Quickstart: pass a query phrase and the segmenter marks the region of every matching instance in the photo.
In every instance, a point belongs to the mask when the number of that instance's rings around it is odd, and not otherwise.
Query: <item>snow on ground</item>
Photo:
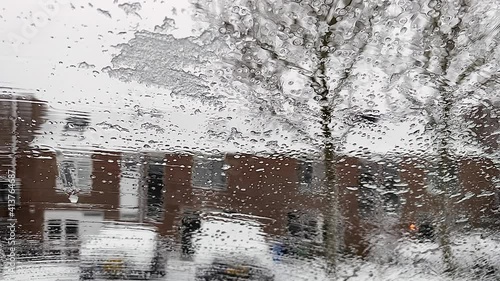
[[[26,281],[30,280],[43,281],[61,281],[78,280],[79,269],[78,264],[74,262],[56,261],[17,261],[15,274],[12,274],[4,272],[0,275],[0,280],[9,281]]]
[[[294,280],[298,281],[321,280],[380,281],[396,281],[401,280],[424,281],[449,281],[456,280],[461,281],[480,280],[482,279],[470,279],[470,277],[449,277],[439,273],[409,265],[404,266],[398,265],[386,265],[357,261],[353,261],[339,264],[340,272],[336,278],[328,278],[320,261],[288,260],[275,264],[272,269],[275,274],[275,281],[287,281]],[[18,268],[15,275],[4,275],[0,279],[6,281],[22,281],[26,280],[61,281],[78,280],[79,269],[77,264],[53,262],[28,262],[18,264]],[[196,263],[187,260],[177,259],[170,259],[167,264],[167,274],[165,278],[153,280],[181,281],[195,281]],[[486,280],[496,280],[494,279],[483,279]]]
[[[453,257],[453,261],[458,268],[460,272],[471,274],[476,278],[496,268],[496,272],[489,277],[495,279],[483,279],[486,280],[500,280],[500,235],[485,232],[479,232],[471,233],[467,235],[461,234],[452,235],[451,248]],[[422,271],[433,273],[441,273],[446,267],[442,258],[442,251],[438,243],[432,242],[415,243],[411,241],[402,241],[399,245],[395,252],[399,264],[406,266],[412,266]]]
[[[339,262],[337,278],[328,277],[324,270],[324,262],[319,258],[312,260],[294,259],[290,257],[275,262],[271,265],[276,281],[337,280],[362,281],[397,281],[401,280],[422,281],[441,281],[500,280],[500,236],[473,234],[470,235],[456,235],[453,240],[452,247],[455,259],[460,269],[458,276],[448,276],[443,273],[443,265],[441,259],[441,252],[437,243],[431,242],[418,243],[414,241],[401,241],[394,254],[394,261],[390,263],[379,263],[357,260],[350,260]],[[0,279],[5,281],[16,280],[22,281],[27,280],[49,280],[53,281],[60,280],[78,280],[78,264],[53,261],[45,261],[43,262],[18,262],[16,275],[3,275]],[[194,281],[196,269],[199,265],[196,261],[181,259],[180,255],[170,254],[167,263],[167,274],[165,278],[159,280],[179,281],[183,280]],[[485,275],[484,267],[486,263],[497,270],[496,275]],[[483,264],[483,273],[480,269],[477,264]]]
[[[304,281],[308,280],[393,281],[401,280],[424,281],[441,281],[500,280],[500,236],[477,232],[466,235],[460,234],[453,235],[451,246],[455,263],[458,268],[457,273],[452,276],[444,274],[445,266],[442,261],[442,252],[437,242],[417,242],[413,240],[401,240],[393,253],[393,260],[385,263],[354,259],[344,260],[338,263],[338,271],[336,277],[328,277],[325,271],[325,263],[321,258],[309,259],[297,259],[289,256],[282,259],[273,261],[267,265],[275,275],[275,281],[287,281],[291,280]],[[237,227],[227,228],[229,222],[213,221],[204,224],[204,228],[208,230],[207,235],[199,240],[197,244],[206,246],[200,253],[208,256],[211,249],[215,251],[222,247],[228,249],[242,243],[247,247],[253,248],[255,253],[264,258],[268,255],[263,247],[263,241],[258,239],[258,231],[245,235],[235,236],[241,229]],[[0,279],[5,281],[16,280],[78,280],[78,262],[45,261],[31,262],[18,261],[16,275],[4,274]],[[180,254],[173,252],[168,255],[167,264],[167,275],[162,280],[195,280],[196,268],[206,262],[200,258],[187,259],[181,258]],[[211,233],[210,229],[216,231],[218,225],[224,225],[223,229],[216,233]],[[218,242],[228,241],[226,246]],[[234,231],[224,232],[231,229]],[[259,241],[249,241],[255,239]]]

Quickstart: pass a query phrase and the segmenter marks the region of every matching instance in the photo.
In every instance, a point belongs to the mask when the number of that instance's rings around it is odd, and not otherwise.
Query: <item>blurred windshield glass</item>
[[[496,0],[395,0],[183,0],[147,1],[5,0],[0,3],[0,157],[0,280],[100,280],[104,279],[209,280],[500,280],[500,47],[500,2]]]

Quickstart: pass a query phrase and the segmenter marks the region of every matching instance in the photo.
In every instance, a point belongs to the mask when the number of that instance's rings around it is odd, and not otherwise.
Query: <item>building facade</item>
[[[31,241],[43,241],[42,253],[76,255],[79,241],[84,237],[95,232],[102,221],[126,221],[155,225],[162,236],[180,246],[189,244],[190,233],[197,230],[204,212],[240,213],[250,216],[260,223],[263,231],[269,239],[298,242],[322,252],[324,216],[329,208],[323,183],[325,170],[321,162],[296,159],[282,155],[259,156],[247,154],[205,155],[181,152],[134,152],[37,147],[32,141],[47,111],[47,104],[33,99],[5,95],[0,101],[0,124],[2,133],[0,137],[0,168],[3,176],[9,168],[15,170],[17,182],[17,198],[15,212],[18,236]],[[413,157],[371,161],[355,157],[343,156],[338,159],[335,168],[338,188],[340,243],[345,251],[358,255],[366,255],[370,249],[370,235],[383,228],[403,234],[411,224],[437,218],[443,210],[442,196],[436,185],[436,173],[431,167],[433,162]],[[446,206],[452,208],[457,227],[491,227],[499,224],[499,189],[496,181],[500,169],[488,158],[464,157],[455,162],[458,183]],[[91,122],[83,113],[67,117],[65,130],[69,132],[82,130]],[[6,198],[6,179],[3,177],[0,216],[5,223],[9,216]]]

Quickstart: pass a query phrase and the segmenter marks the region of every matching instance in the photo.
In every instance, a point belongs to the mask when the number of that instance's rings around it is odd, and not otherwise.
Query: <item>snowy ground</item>
[[[302,260],[286,258],[271,265],[277,281],[301,280],[372,280],[389,281],[393,280],[434,281],[458,280],[462,281],[479,280],[500,280],[500,237],[491,236],[487,237],[476,234],[466,236],[458,236],[454,238],[452,246],[455,261],[459,269],[455,276],[448,276],[443,274],[444,266],[441,259],[441,251],[436,243],[431,242],[421,243],[416,243],[409,241],[400,242],[398,247],[393,251],[394,258],[391,262],[381,263],[369,261],[352,260],[339,263],[339,271],[336,278],[328,278],[325,273],[322,260]],[[42,262],[18,262],[16,275],[3,275],[1,280],[49,280],[53,281],[72,280],[78,280],[79,269],[76,262],[69,262],[46,261]],[[184,260],[175,255],[171,255],[167,263],[167,275],[162,280],[194,280],[197,262],[188,260]]]

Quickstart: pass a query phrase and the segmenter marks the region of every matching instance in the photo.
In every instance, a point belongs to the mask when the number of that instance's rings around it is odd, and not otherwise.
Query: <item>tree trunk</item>
[[[325,177],[324,182],[326,190],[326,206],[324,222],[324,236],[325,254],[327,262],[327,270],[329,274],[334,273],[336,269],[339,239],[339,211],[338,200],[337,177],[335,169],[335,165],[337,161],[335,153],[335,148],[332,139],[332,133],[330,127],[333,110],[330,105],[328,99],[329,89],[326,78],[326,63],[329,55],[328,46],[329,39],[332,33],[330,30],[322,38],[318,54],[319,61],[317,71],[312,79],[312,83],[315,93],[320,97],[319,101],[321,104],[321,127],[324,147],[323,150],[323,161],[325,169]],[[335,21],[334,19],[330,21],[330,25],[334,25]]]
[[[327,210],[326,208],[324,236],[325,248],[325,252],[327,260],[328,268],[329,273],[334,273],[336,265],[339,240],[339,220],[340,216],[339,214],[338,189],[336,184],[337,177],[335,169],[336,157],[333,144],[331,141],[331,131],[329,127],[329,123],[331,119],[331,109],[325,106],[322,110],[322,128],[323,136],[325,140],[324,153],[325,179]]]
[[[450,227],[452,222],[451,209],[451,196],[453,193],[454,188],[458,183],[456,179],[456,170],[449,149],[449,142],[451,135],[450,125],[451,113],[453,102],[451,93],[443,90],[441,96],[442,96],[443,108],[441,124],[438,134],[438,185],[441,192],[440,196],[441,212],[439,219],[438,233],[440,246],[443,252],[443,261],[446,267],[445,271],[452,273],[455,269],[455,265],[453,260],[453,256],[450,243]]]

